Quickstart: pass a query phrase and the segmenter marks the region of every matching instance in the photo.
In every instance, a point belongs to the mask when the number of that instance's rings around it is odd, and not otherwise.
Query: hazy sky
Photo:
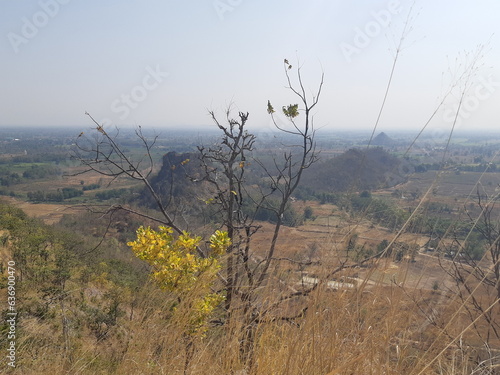
[[[56,125],[88,127],[92,124],[84,114],[87,110],[97,119],[121,126],[138,125],[157,128],[162,127],[207,126],[211,124],[207,108],[221,112],[231,102],[235,110],[250,111],[250,126],[265,128],[271,125],[265,108],[269,98],[276,108],[296,101],[285,88],[283,59],[287,58],[294,67],[300,62],[307,90],[315,91],[322,71],[325,75],[325,83],[315,119],[316,126],[328,129],[368,129],[373,127],[386,89],[398,43],[413,1],[343,0],[289,0],[285,1],[241,0],[141,1],[119,0],[0,0],[0,126],[35,125]],[[423,126],[467,64],[476,63],[477,68],[468,80],[459,81],[437,113],[430,127],[449,130],[464,85],[469,85],[456,128],[466,130],[498,128],[500,117],[500,56],[499,31],[500,2],[496,0],[420,0],[415,3],[402,51],[398,58],[386,105],[379,124],[379,130],[418,128]],[[482,46],[481,57],[474,59],[478,46]]]

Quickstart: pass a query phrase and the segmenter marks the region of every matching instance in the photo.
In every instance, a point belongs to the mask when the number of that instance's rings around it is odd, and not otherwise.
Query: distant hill
[[[188,197],[193,200],[194,193],[194,186],[191,182],[189,177],[197,178],[200,174],[198,156],[193,153],[183,153],[169,152],[163,156],[163,161],[161,170],[155,175],[151,177],[149,181],[164,203],[168,202],[173,197]],[[155,207],[156,203],[153,200],[148,190],[145,188],[141,195],[143,204]]]
[[[381,132],[372,140],[371,144],[375,146],[392,146],[397,144],[397,142],[391,138],[385,133]]]
[[[300,186],[318,193],[327,192],[369,191],[393,186],[406,181],[406,174],[412,169],[405,160],[396,158],[381,147],[373,147],[360,149],[353,148],[333,158],[318,161],[305,171]],[[181,203],[196,210],[200,208],[198,204],[192,205],[198,201],[198,197],[207,193],[207,187],[201,182],[194,184],[188,176],[197,180],[202,180],[203,172],[197,155],[193,153],[182,153],[169,152],[163,156],[163,165],[159,173],[150,179],[150,183],[165,203],[174,198],[174,202]],[[142,195],[143,203],[153,207],[155,204],[148,192],[144,191]],[[254,185],[267,184],[249,170],[249,179],[254,181]]]
[[[406,173],[410,169],[404,166],[404,161],[393,156],[380,147],[365,149],[351,149],[340,155],[332,159],[322,160],[312,165],[305,173],[301,184],[317,192],[338,192],[372,190],[393,186],[406,180]]]

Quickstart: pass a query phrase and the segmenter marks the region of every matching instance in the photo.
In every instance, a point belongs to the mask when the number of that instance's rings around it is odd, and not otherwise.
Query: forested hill
[[[306,171],[302,185],[317,192],[337,192],[371,190],[393,186],[405,181],[406,176],[410,169],[405,162],[390,154],[380,147],[375,148],[361,149],[350,149],[344,153],[332,159],[321,160],[314,164]]]

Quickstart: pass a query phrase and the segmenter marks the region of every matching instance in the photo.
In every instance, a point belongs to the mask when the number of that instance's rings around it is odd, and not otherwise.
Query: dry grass
[[[466,317],[459,315],[452,326],[447,323],[459,306],[457,300],[447,306],[451,297],[445,293],[425,291],[403,285],[373,283],[354,290],[333,291],[323,286],[307,297],[289,305],[290,312],[300,305],[308,307],[307,313],[293,322],[281,321],[260,324],[257,328],[258,338],[255,349],[255,365],[250,369],[245,369],[239,354],[240,324],[238,318],[229,326],[214,326],[205,337],[195,339],[187,374],[248,374],[257,375],[284,374],[288,375],[313,374],[471,374],[475,365],[472,360],[478,354],[475,348],[460,346],[460,339],[452,342],[466,325]],[[18,354],[20,359],[15,374],[145,374],[184,374],[186,356],[190,351],[183,328],[187,323],[182,312],[172,315],[172,300],[167,293],[150,284],[135,294],[133,299],[122,305],[126,312],[105,338],[98,340],[90,332],[77,328],[78,317],[70,310],[56,310],[54,319],[38,320],[33,318],[21,321],[22,332]],[[434,324],[429,324],[428,319],[431,309],[442,306]],[[62,326],[64,317],[71,322],[69,331],[64,337]],[[270,287],[264,294],[269,299],[274,298]],[[424,368],[433,360],[432,366]],[[447,325],[446,334],[442,328]]]
[[[204,338],[198,338],[191,342],[183,333],[188,323],[181,309],[172,313],[173,296],[151,284],[122,299],[120,309],[124,312],[105,337],[98,338],[86,327],[78,309],[78,286],[74,285],[74,298],[68,297],[66,307],[56,303],[48,319],[31,318],[20,320],[20,338],[18,342],[18,366],[12,374],[131,374],[208,374],[262,375],[277,374],[289,375],[384,374],[437,374],[441,375],[490,374],[495,372],[480,372],[479,363],[497,355],[495,349],[500,343],[489,341],[494,347],[488,353],[470,325],[471,319],[462,308],[463,304],[449,290],[453,285],[432,255],[422,253],[417,255],[416,262],[394,262],[389,259],[380,259],[369,267],[352,270],[343,274],[358,279],[357,289],[333,290],[322,284],[310,295],[295,299],[277,312],[283,315],[292,315],[307,306],[306,315],[290,321],[280,320],[260,323],[256,328],[257,338],[254,350],[254,364],[250,369],[242,360],[239,350],[241,342],[242,320],[235,318],[230,325],[213,325]],[[314,243],[318,250],[312,258],[324,260],[309,270],[320,278],[328,274],[338,263],[337,252],[342,249],[349,234],[356,231],[361,242],[372,245],[384,239],[390,239],[395,234],[366,222],[349,221],[334,206],[309,203],[317,219],[298,228],[282,228],[278,251],[281,256],[301,261]],[[272,271],[272,280],[261,294],[263,304],[276,299],[277,291],[300,290],[300,275],[296,266],[284,261]],[[110,287],[104,284],[85,287],[84,296],[96,295],[94,304],[103,303],[100,299]],[[264,222],[262,230],[255,238],[254,248],[265,248],[272,227]],[[423,245],[424,237],[405,233],[398,240]],[[482,319],[476,324],[483,332],[487,329]],[[41,205],[36,205],[36,210],[30,214],[41,214]],[[440,285],[438,290],[433,290],[436,282]]]

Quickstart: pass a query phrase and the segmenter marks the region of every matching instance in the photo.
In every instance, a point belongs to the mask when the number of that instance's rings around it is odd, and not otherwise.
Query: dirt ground
[[[344,250],[347,239],[353,234],[357,234],[357,244],[374,247],[385,239],[389,241],[394,239],[395,233],[366,221],[358,222],[348,218],[347,214],[339,210],[336,206],[329,204],[321,205],[317,202],[307,202],[297,201],[292,204],[297,211],[302,213],[306,206],[312,207],[314,219],[306,221],[303,225],[296,227],[282,227],[278,241],[275,256],[297,260],[314,259],[320,259],[328,264],[335,264],[338,260],[338,254]],[[423,253],[419,253],[414,262],[393,263],[385,260],[378,263],[376,270],[359,270],[360,277],[368,277],[374,281],[389,284],[394,282],[403,283],[412,287],[430,289],[440,284],[444,287],[449,284],[445,277],[445,273],[439,265],[436,257]],[[41,219],[48,224],[52,224],[58,221],[66,214],[78,213],[85,209],[82,205],[37,203],[26,202],[10,197],[0,197],[1,201],[22,209],[30,216]],[[274,226],[269,223],[259,223],[263,226],[254,237],[253,245],[258,257],[268,249],[273,233]],[[428,238],[414,234],[404,233],[396,240],[400,242],[414,243],[423,248]],[[65,184],[72,185],[79,183],[79,179],[76,177],[68,180],[64,180]],[[86,179],[86,183],[95,183],[94,179]]]
[[[23,201],[10,197],[0,197],[0,202],[22,209],[28,216],[38,218],[42,220],[47,224],[52,224],[57,222],[66,214],[81,212],[84,208],[69,205],[38,203],[32,203]]]
[[[315,219],[295,228],[283,227],[279,237],[275,257],[280,258],[288,258],[300,261],[308,260],[321,259],[325,264],[333,266],[338,260],[338,254],[345,249],[346,241],[353,232],[357,234],[357,244],[374,247],[383,240],[392,241],[397,234],[386,229],[367,222],[358,223],[347,219],[345,214],[332,205],[321,205],[316,202],[294,202],[295,209],[299,211],[307,206],[312,207]],[[429,239],[424,236],[408,233],[402,233],[395,241],[411,244],[417,244],[421,250],[416,256],[414,261],[405,260],[398,262],[386,259],[381,259],[376,262],[376,267],[357,269],[356,274],[359,279],[369,278],[372,285],[379,284],[388,285],[396,283],[409,288],[432,290],[437,289],[444,290],[453,285],[434,254],[425,252],[424,246]],[[269,247],[273,226],[268,223],[262,223],[262,229],[254,236],[254,247],[263,252]],[[449,261],[443,260],[443,266]]]

